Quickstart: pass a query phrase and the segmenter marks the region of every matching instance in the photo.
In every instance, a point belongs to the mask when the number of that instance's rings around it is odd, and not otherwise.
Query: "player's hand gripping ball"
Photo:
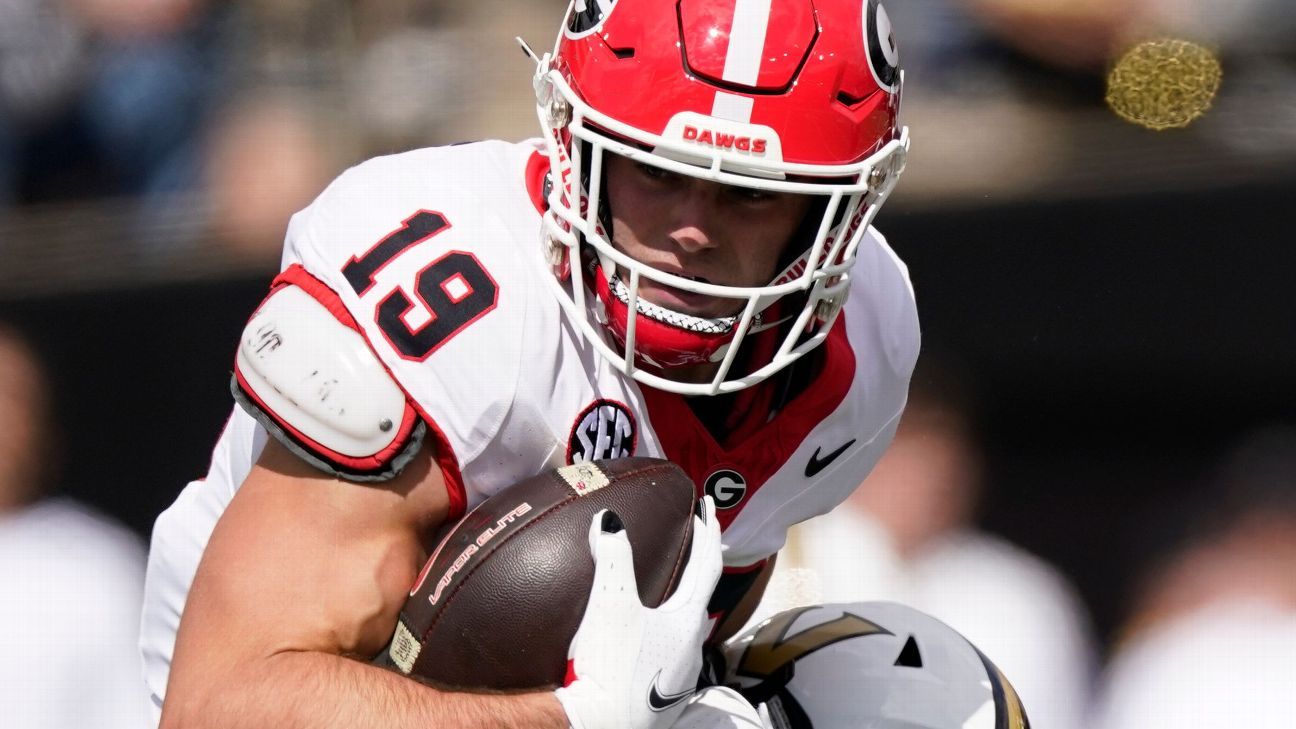
[[[418,679],[449,688],[499,690],[556,687],[565,683],[569,647],[587,607],[594,571],[589,535],[594,514],[607,508],[620,518],[631,544],[636,580],[643,606],[656,607],[672,594],[689,558],[696,501],[693,482],[677,465],[658,458],[627,458],[561,467],[524,480],[485,500],[450,531],[423,568],[402,611],[391,644],[376,662]]]

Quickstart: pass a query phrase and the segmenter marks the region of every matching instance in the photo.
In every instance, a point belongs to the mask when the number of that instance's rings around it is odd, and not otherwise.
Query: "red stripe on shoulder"
[[[455,523],[462,519],[466,512],[467,497],[462,474],[459,468],[457,458],[450,443],[435,421],[416,403],[414,405],[428,426],[428,432],[435,442],[435,458],[442,474],[448,498],[449,506],[447,516],[447,523]]]
[[[285,285],[293,285],[303,290],[322,305],[341,322],[364,336],[364,333],[337,293],[325,283],[311,274],[300,264],[292,264],[278,275],[271,284],[271,292]]]

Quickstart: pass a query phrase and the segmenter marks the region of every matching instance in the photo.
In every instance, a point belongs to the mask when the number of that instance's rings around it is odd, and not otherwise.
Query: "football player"
[[[894,435],[920,341],[907,270],[870,224],[902,172],[909,137],[897,120],[902,76],[887,14],[878,0],[573,0],[553,50],[537,60],[534,82],[542,138],[517,144],[494,141],[415,151],[371,160],[344,173],[289,223],[283,269],[238,342],[232,389],[238,403],[216,447],[207,478],[189,485],[155,523],[143,623],[147,680],[164,726],[407,726],[666,727],[680,716],[704,638],[720,639],[741,627],[790,525],[832,509],[861,481]],[[443,529],[489,495],[553,465],[633,455],[664,457],[684,467],[706,499],[702,545],[683,582],[711,599],[669,617],[645,608],[641,631],[616,641],[614,659],[573,664],[574,681],[556,692],[480,696],[436,690],[363,663],[385,647],[414,576]],[[598,562],[620,546],[609,536],[594,553]],[[649,628],[671,623],[665,638]]]

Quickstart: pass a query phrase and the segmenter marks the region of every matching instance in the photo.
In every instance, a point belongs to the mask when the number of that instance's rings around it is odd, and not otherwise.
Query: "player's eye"
[[[636,167],[641,175],[649,179],[662,182],[673,182],[679,179],[680,175],[661,168],[646,164],[637,162]]]
[[[758,189],[735,186],[729,186],[728,192],[732,199],[740,202],[755,203],[761,203],[773,200],[779,196],[775,193]]]
[[[767,191],[745,188],[740,188],[739,195],[745,199],[751,201],[762,201],[775,199],[777,195]]]

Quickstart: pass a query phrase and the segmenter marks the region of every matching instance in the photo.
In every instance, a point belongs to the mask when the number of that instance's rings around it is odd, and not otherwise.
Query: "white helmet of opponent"
[[[898,603],[858,602],[795,608],[778,614],[732,640],[725,649],[725,683],[735,687],[756,705],[769,729],[1029,729],[1029,722],[1017,694],[1000,670],[961,634],[931,616]]]

